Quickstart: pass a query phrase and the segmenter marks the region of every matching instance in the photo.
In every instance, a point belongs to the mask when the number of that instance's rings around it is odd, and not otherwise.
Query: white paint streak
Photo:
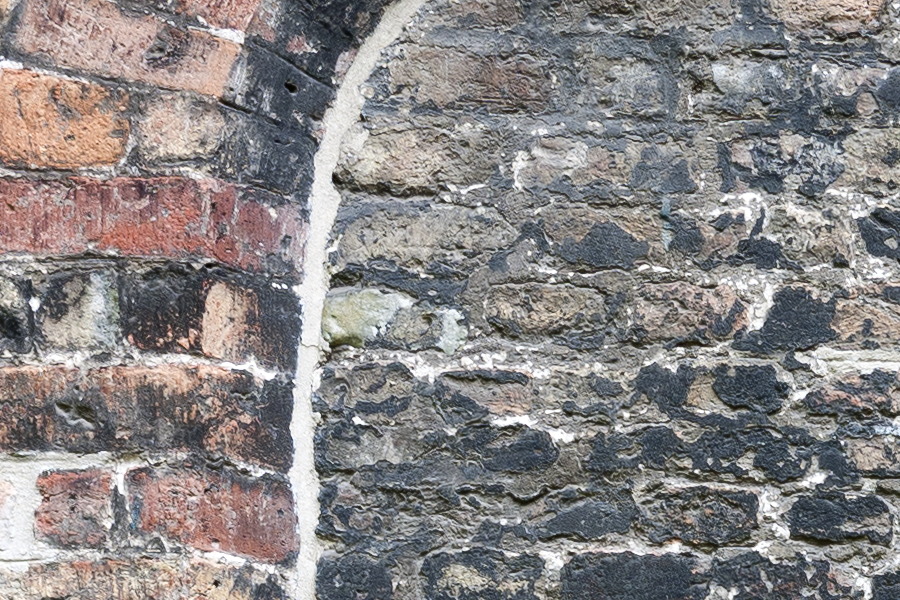
[[[321,332],[322,313],[329,282],[326,266],[330,236],[341,198],[331,179],[339,160],[341,143],[345,135],[358,120],[365,100],[361,88],[373,72],[384,49],[395,41],[426,0],[399,0],[387,8],[373,34],[364,42],[346,73],[332,105],[323,118],[324,135],[314,160],[314,177],[310,198],[310,234],[307,243],[303,281],[297,288],[303,312],[303,325],[295,382],[294,409],[291,427],[294,444],[294,463],[290,472],[299,524],[300,551],[295,572],[290,583],[292,595],[296,600],[315,600],[316,566],[320,553],[315,531],[319,513],[318,495],[319,485],[314,463],[314,436],[317,418],[312,409],[312,395],[318,384],[320,363],[323,347]]]

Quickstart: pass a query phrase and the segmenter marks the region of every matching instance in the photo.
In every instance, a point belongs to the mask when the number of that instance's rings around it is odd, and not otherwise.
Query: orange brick
[[[44,55],[57,64],[111,77],[144,82],[166,88],[190,90],[219,97],[225,89],[233,65],[240,51],[238,45],[203,32],[177,29],[153,17],[126,15],[115,4],[102,0],[26,0],[14,41],[15,45],[24,53]]]
[[[69,168],[115,164],[124,155],[130,125],[124,115],[127,101],[125,97],[100,86],[19,70],[0,70],[0,149],[0,160],[14,166]]]

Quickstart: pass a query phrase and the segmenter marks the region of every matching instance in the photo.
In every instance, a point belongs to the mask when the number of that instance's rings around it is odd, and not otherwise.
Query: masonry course
[[[900,114],[900,12],[884,0],[672,0],[423,0],[235,0],[117,1],[0,0],[0,534],[0,598],[437,600],[608,600],[798,598],[888,600],[900,589],[896,550],[900,306],[897,118]]]

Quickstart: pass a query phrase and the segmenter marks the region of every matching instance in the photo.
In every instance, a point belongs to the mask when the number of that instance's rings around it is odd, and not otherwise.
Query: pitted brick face
[[[37,485],[43,499],[41,505],[35,514],[35,525],[38,535],[56,545],[64,547],[82,547],[97,548],[103,546],[109,535],[109,524],[112,520],[112,473],[95,470],[76,472],[51,472],[43,474],[38,480]]]
[[[188,466],[175,470],[142,469],[132,471],[126,476],[131,503],[139,508],[133,516],[133,527],[146,534],[159,534],[202,550],[211,551],[219,550],[269,563],[278,563],[293,559],[297,549],[293,501],[287,484],[275,478],[254,479],[234,473],[192,468]]]
[[[15,47],[22,52],[64,67],[81,70],[96,75],[141,82],[165,88],[184,89],[215,96],[224,94],[232,67],[241,49],[238,45],[203,32],[173,27],[162,20],[147,16],[136,16],[125,12],[113,3],[100,0],[84,0],[74,4],[57,0],[28,0],[24,5],[21,18],[15,33]]]

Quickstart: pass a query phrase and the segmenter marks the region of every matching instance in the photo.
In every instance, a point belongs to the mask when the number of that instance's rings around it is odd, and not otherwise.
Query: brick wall
[[[0,599],[17,600],[54,598],[165,599],[199,598],[263,600],[295,597],[300,520],[314,522],[315,514],[298,514],[290,477],[295,447],[291,429],[302,310],[295,289],[303,275],[309,227],[309,193],[324,114],[357,47],[377,23],[383,3],[240,0],[149,2],[93,0],[19,0],[0,4],[0,436]]]
[[[900,291],[900,137],[900,7],[886,0],[396,0],[152,0],[0,0],[0,600],[243,600],[464,600],[748,600],[752,598],[889,599],[897,596],[898,454]]]

